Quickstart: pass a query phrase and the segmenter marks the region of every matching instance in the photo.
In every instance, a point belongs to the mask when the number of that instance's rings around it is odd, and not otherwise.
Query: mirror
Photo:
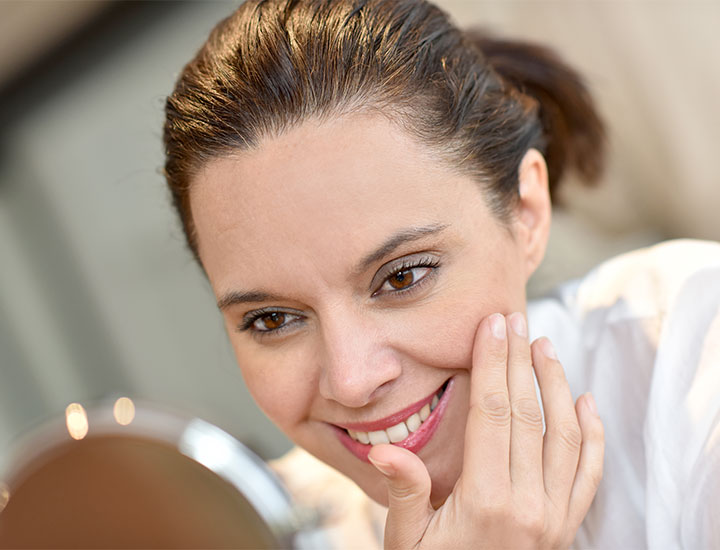
[[[128,425],[121,425],[109,406],[87,411],[75,403],[75,408],[68,407],[65,422],[53,422],[38,429],[18,443],[13,453],[7,457],[0,488],[0,548],[327,548],[321,531],[312,529],[311,516],[296,509],[278,479],[259,457],[227,433],[202,420],[189,419],[148,407],[134,408],[134,417]],[[73,433],[72,419],[83,418],[86,434]]]

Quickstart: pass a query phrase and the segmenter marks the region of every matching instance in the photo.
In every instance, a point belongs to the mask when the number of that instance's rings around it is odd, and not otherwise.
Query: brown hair
[[[484,189],[490,206],[500,220],[507,221],[518,194],[517,183],[519,162],[530,147],[544,153],[549,169],[550,193],[554,192],[567,166],[575,169],[589,182],[596,180],[602,169],[604,130],[589,94],[580,77],[547,48],[530,44],[492,39],[477,30],[463,32],[453,26],[444,12],[423,0],[248,0],[214,28],[205,44],[181,72],[172,95],[167,98],[164,137],[166,154],[165,175],[191,249],[199,257],[188,196],[192,177],[209,159],[258,146],[262,138],[276,135],[310,117],[325,117],[368,109],[377,110],[436,151],[450,165],[472,176]]]

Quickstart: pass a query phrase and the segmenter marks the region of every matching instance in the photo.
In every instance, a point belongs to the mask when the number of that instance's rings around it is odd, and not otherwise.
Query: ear
[[[516,208],[515,227],[515,233],[526,267],[526,279],[529,279],[544,257],[549,237],[551,221],[551,204],[549,192],[547,166],[544,158],[538,150],[530,148],[521,161],[519,169],[519,201]]]

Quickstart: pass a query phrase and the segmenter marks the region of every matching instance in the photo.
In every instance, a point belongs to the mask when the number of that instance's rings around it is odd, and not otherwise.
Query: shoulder
[[[705,318],[716,316],[720,297],[720,243],[696,240],[673,240],[623,254],[602,263],[582,278],[565,283],[546,296],[528,303],[528,316],[531,337],[547,336],[554,342],[565,365],[573,389],[579,392],[588,390],[590,363],[613,365],[633,365],[628,375],[638,379],[643,373],[649,375],[662,339],[677,340],[680,335],[688,343],[703,337],[704,330],[684,330],[674,333],[667,329],[669,321],[683,311],[685,317]]]
[[[625,371],[636,372],[633,378],[643,381],[629,394],[616,387],[615,392],[623,400],[614,404],[628,410],[630,398],[642,404],[642,431],[636,432],[643,440],[645,511],[647,542],[649,547],[661,547],[669,542],[678,547],[709,547],[720,543],[720,532],[712,516],[720,503],[720,335],[720,242],[679,240],[664,243],[624,255],[604,263],[586,277],[578,286],[577,305],[589,318],[602,310],[606,332],[598,341],[609,342],[619,355],[616,359]]]
[[[528,305],[532,337],[546,335],[555,343],[574,395],[592,391],[606,427],[605,477],[578,538],[589,546],[616,547],[621,543],[652,547],[715,547],[707,541],[720,544],[720,533],[711,516],[720,504],[720,319],[720,242],[677,240],[634,251],[604,262],[584,277],[561,286],[551,295]]]
[[[711,274],[716,274],[720,268],[720,242],[684,239],[670,241],[624,254],[600,264],[578,283],[573,301],[580,314],[595,310],[614,307],[613,316],[653,317],[665,315],[673,306],[688,284],[699,279],[707,279],[706,284],[720,287],[720,279],[714,279]]]
[[[648,498],[648,542],[657,546],[663,541],[676,540],[679,547],[716,547],[720,542],[720,531],[713,516],[720,503],[720,256],[718,243],[680,241],[657,253],[657,266],[667,272],[660,277],[668,289],[664,315],[658,345],[644,431],[645,454],[648,471],[646,494]]]

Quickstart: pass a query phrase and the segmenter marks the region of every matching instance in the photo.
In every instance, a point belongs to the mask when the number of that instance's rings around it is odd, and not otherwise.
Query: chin
[[[436,509],[442,506],[452,492],[456,483],[457,479],[450,484],[446,483],[433,483],[430,499],[432,507]]]
[[[432,485],[430,499],[432,506],[437,509],[444,503],[453,491],[462,472],[464,452],[465,427],[467,422],[467,415],[469,392],[465,377],[459,377],[461,381],[454,390],[453,405],[449,407],[434,437],[417,454],[422,460],[430,475]],[[359,469],[353,468],[354,472],[343,472],[355,481],[368,496],[383,506],[387,506],[387,489],[384,477],[368,464],[361,464]]]
[[[373,500],[379,504],[386,507],[388,506],[387,491],[387,487],[384,477],[375,471],[371,471],[368,475],[357,476],[350,472],[342,472],[349,477]],[[452,492],[459,477],[459,473],[443,472],[439,475],[433,475],[431,471],[432,488],[430,499],[432,507],[436,509],[442,506]]]
[[[430,500],[433,507],[437,509],[444,503],[452,492],[462,471],[463,444],[454,448],[452,453],[440,453],[438,448],[429,453],[423,452],[419,454],[430,474],[432,486]],[[358,462],[349,467],[346,460],[328,462],[328,463],[355,482],[371,499],[383,506],[388,507],[386,479],[370,464]]]
[[[460,452],[459,456],[447,457],[443,461],[440,471],[435,470],[429,466],[428,467],[431,477],[432,486],[430,498],[432,506],[436,509],[442,505],[453,491],[461,473],[462,463],[462,447],[459,448]]]

